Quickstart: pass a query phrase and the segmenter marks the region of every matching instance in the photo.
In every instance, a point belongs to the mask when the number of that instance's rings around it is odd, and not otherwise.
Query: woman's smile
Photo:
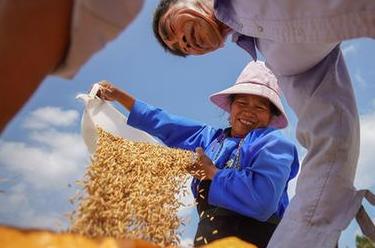
[[[270,103],[268,99],[259,96],[246,94],[239,94],[234,96],[231,106],[230,119],[232,128],[231,131],[231,135],[237,137],[244,137],[252,130],[256,128],[264,127],[268,126],[271,120],[272,115],[270,109]]]
[[[241,119],[238,119],[240,123],[246,126],[249,126],[250,127],[254,125],[256,123],[253,121],[244,119],[240,118]]]

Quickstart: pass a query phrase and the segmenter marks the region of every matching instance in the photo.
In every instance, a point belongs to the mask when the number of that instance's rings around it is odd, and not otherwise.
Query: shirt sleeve
[[[216,136],[219,130],[195,121],[185,118],[170,114],[160,108],[156,108],[141,101],[137,100],[136,101],[129,115],[127,123],[134,127],[142,130],[158,138],[169,147],[173,147],[190,150],[193,150],[197,147],[202,147],[204,150]]]
[[[209,192],[209,203],[221,207],[234,211],[261,221],[265,221],[277,211],[279,202],[290,176],[292,168],[296,160],[297,152],[294,145],[284,139],[269,138],[257,149],[252,158],[248,158],[250,164],[244,169],[239,170],[235,169],[224,169],[219,171],[215,176],[212,181]]]
[[[115,0],[104,1],[98,0],[75,0],[71,16],[70,29],[70,43],[63,60],[52,74],[66,78],[73,78],[84,64],[96,53],[105,47],[111,41],[117,37],[135,18],[142,8],[144,0],[131,0],[133,1]]]

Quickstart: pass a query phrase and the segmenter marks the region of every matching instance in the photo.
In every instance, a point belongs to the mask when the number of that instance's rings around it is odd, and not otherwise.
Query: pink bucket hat
[[[281,114],[278,116],[273,116],[273,117],[269,126],[277,128],[283,128],[287,127],[288,123],[285,111],[282,105],[280,97],[281,93],[275,75],[265,66],[264,62],[256,62],[252,61],[246,66],[234,84],[234,85],[224,90],[211,95],[210,99],[213,103],[227,112],[230,112],[230,101],[229,96],[233,94],[246,94],[257,95],[268,99],[280,110]]]

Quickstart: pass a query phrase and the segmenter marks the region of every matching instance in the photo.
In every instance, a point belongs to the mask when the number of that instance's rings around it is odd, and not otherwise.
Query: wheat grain
[[[76,212],[72,214],[70,231],[92,237],[108,236],[118,238],[141,239],[163,246],[172,245],[178,245],[179,241],[177,230],[182,221],[177,217],[177,211],[182,204],[176,196],[181,192],[187,192],[185,187],[188,176],[186,168],[192,165],[192,158],[193,152],[178,149],[168,148],[158,145],[129,141],[112,135],[98,128],[99,138],[95,154],[83,180],[84,195],[80,199]]]

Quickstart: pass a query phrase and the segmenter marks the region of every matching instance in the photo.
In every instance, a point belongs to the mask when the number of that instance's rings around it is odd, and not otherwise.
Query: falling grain
[[[118,238],[141,239],[155,243],[163,247],[170,245],[178,245],[179,241],[177,230],[182,221],[177,217],[177,210],[183,205],[176,196],[180,193],[187,190],[185,187],[188,176],[186,168],[192,165],[192,152],[178,149],[167,148],[162,146],[130,141],[114,136],[98,128],[99,137],[97,149],[92,159],[91,165],[87,168],[85,178],[80,182],[83,186],[85,193],[81,196],[76,210],[71,219],[70,231],[92,237],[108,236]]]
[[[196,241],[200,241],[203,240],[203,236],[200,236],[196,238]]]

